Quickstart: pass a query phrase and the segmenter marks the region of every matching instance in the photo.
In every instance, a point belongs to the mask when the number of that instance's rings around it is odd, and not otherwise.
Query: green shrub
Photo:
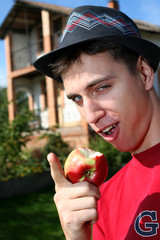
[[[107,159],[109,170],[108,169],[108,174],[107,179],[111,178],[111,177],[131,159],[131,157],[130,153],[126,152],[120,152],[114,147],[110,144],[108,143],[102,138],[98,135],[94,135],[96,136],[92,136],[90,140],[90,148],[103,153]]]
[[[17,115],[14,120],[11,124],[8,120],[8,106],[6,89],[0,89],[0,151],[0,181],[6,181],[12,178],[22,177],[39,172],[41,172],[49,168],[48,163],[46,157],[49,152],[53,152],[58,155],[62,164],[69,152],[69,146],[64,142],[59,134],[55,132],[47,133],[40,138],[47,137],[47,144],[43,148],[39,149],[30,150],[25,148],[27,142],[29,138],[33,133],[33,129],[31,129],[30,124],[33,121],[38,119],[35,117],[34,113],[30,112],[27,105],[25,92],[20,92],[17,94],[16,103],[18,111]]]
[[[70,151],[68,144],[64,142],[59,134],[55,132],[43,134],[40,138],[46,138],[47,142],[45,146],[41,148],[32,149],[22,148],[23,145],[24,147],[26,142],[26,138],[16,132],[12,131],[14,132],[9,134],[17,137],[9,138],[8,141],[6,139],[0,148],[0,181],[6,181],[12,178],[23,177],[39,172],[46,171],[44,170],[49,170],[49,165],[47,159],[47,154],[50,152],[54,152],[58,156],[60,160],[62,165],[63,165],[66,158]]]
[[[42,135],[41,138],[47,138],[47,143],[44,147],[41,152],[44,159],[46,159],[47,154],[51,152],[55,153],[58,157],[63,167],[64,162],[66,159],[71,150],[68,144],[65,142],[63,140],[58,132],[53,132],[51,133],[47,133]]]
[[[7,92],[6,88],[0,88],[0,133],[2,128],[3,130],[3,126],[8,122],[8,105],[7,96]]]
[[[16,169],[19,163],[20,165],[22,161],[21,155],[22,153],[22,147],[24,147],[27,141],[26,137],[31,135],[33,133],[32,132],[28,125],[28,122],[33,119],[33,115],[29,112],[27,111],[17,115],[13,122],[9,123],[10,122],[4,122],[3,124],[3,128],[0,128],[0,180],[7,180],[13,177],[17,176]]]

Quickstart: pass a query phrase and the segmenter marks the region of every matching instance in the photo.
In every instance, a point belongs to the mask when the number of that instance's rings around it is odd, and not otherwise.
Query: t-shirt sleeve
[[[103,208],[102,203],[102,197],[98,202],[97,208],[98,214],[99,219],[98,220],[93,226],[92,235],[92,240],[106,240],[104,230],[104,226],[103,213],[102,208],[103,210],[106,206],[106,204]],[[101,197],[103,194],[103,184],[100,189],[101,193]]]

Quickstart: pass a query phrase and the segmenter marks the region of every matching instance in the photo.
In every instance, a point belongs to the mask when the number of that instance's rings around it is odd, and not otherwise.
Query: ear
[[[151,88],[152,90],[154,78],[154,73],[153,69],[147,61],[141,56],[139,56],[137,64],[138,70],[140,74],[142,80],[146,90],[149,91]]]

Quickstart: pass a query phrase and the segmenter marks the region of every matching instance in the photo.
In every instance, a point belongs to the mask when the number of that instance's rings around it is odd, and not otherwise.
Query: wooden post
[[[56,88],[56,84],[54,80],[48,77],[46,77],[46,84],[47,96],[48,108],[49,126],[51,127],[57,124],[57,108],[56,104],[57,100]],[[51,51],[51,39],[50,22],[50,15],[48,11],[42,10],[41,14],[42,18],[42,28],[43,36],[44,52],[46,53]]]
[[[56,125],[57,123],[57,97],[56,88],[56,84],[54,80],[48,77],[46,77],[47,96],[48,108],[49,112],[48,117],[49,126],[51,127]]]
[[[13,121],[15,117],[16,106],[15,105],[15,98],[14,85],[12,75],[12,67],[11,50],[11,38],[10,34],[8,34],[5,39],[5,48],[6,58],[7,74],[7,91],[9,106],[8,104],[8,109],[9,121]]]
[[[34,110],[34,104],[33,97],[30,93],[28,96],[28,102],[29,110],[32,111]]]

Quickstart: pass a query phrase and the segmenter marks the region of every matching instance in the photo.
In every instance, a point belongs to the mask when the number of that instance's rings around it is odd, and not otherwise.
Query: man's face
[[[109,53],[100,53],[92,56],[83,54],[78,62],[73,63],[66,73],[62,74],[65,89],[67,96],[75,102],[79,111],[93,129],[108,142],[115,146],[115,147],[121,151],[128,151],[135,152],[143,143],[147,134],[149,123],[150,125],[151,113],[149,101],[149,96],[146,90],[140,73],[138,72],[134,75],[131,74],[126,66],[123,62],[116,62]]]

